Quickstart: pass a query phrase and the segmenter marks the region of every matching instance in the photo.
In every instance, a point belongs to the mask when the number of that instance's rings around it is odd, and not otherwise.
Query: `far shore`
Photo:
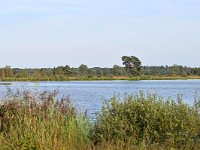
[[[18,81],[31,81],[35,82],[40,81],[87,81],[104,80],[183,80],[196,79],[200,79],[200,76],[136,76],[132,77],[120,76],[115,76],[113,77],[68,77],[62,78],[64,77],[51,78],[47,77],[41,78],[8,78],[0,79],[1,82]]]

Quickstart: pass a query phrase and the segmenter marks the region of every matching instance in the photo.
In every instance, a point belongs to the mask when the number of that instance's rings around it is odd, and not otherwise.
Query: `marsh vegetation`
[[[55,99],[56,92],[50,93],[44,92],[36,96],[26,92],[22,93],[19,92],[11,93],[1,102],[0,111],[0,147],[3,149],[200,149],[200,102],[198,98],[195,98],[193,105],[185,104],[182,100],[181,96],[174,100],[170,99],[166,100],[154,94],[145,95],[141,92],[133,96],[128,96],[121,100],[117,97],[113,97],[109,100],[105,101],[101,111],[97,115],[95,121],[91,121],[84,112],[78,112],[69,98]]]

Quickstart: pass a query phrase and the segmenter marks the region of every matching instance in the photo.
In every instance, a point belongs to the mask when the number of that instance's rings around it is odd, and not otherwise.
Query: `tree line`
[[[111,68],[105,68],[97,67],[89,68],[87,65],[83,64],[76,68],[68,66],[70,65],[61,66],[50,68],[27,68],[23,69],[19,68],[11,68],[10,66],[6,66],[2,68],[0,68],[0,78],[1,80],[8,79],[14,80],[15,79],[23,79],[44,80],[65,80],[71,77],[76,78],[86,78],[84,79],[107,77],[107,78],[118,77],[124,77],[145,76],[180,76],[184,77],[191,76],[200,76],[200,68],[198,67],[188,67],[179,65],[167,66],[142,66],[142,64],[140,60],[135,56],[123,56],[122,58],[122,62],[124,66],[115,65]]]

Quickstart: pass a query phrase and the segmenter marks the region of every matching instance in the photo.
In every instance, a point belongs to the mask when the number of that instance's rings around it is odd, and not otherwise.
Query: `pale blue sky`
[[[171,65],[176,64],[200,67],[200,0],[0,0],[0,67],[7,65],[14,67],[50,67],[62,65],[68,65],[76,67],[82,64],[86,64],[90,67],[98,66],[103,67],[111,67],[116,64],[121,65],[121,56],[126,55],[134,55],[140,58],[144,65]]]

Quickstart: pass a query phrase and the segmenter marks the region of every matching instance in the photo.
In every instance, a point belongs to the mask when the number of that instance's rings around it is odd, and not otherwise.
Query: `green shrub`
[[[144,144],[149,146],[154,145],[164,145],[164,147],[168,147],[192,149],[199,146],[200,134],[200,115],[199,108],[196,102],[194,106],[190,106],[183,103],[181,96],[179,96],[177,101],[169,99],[165,101],[162,98],[155,95],[149,94],[146,96],[141,92],[134,96],[128,96],[122,101],[116,97],[111,98],[111,100],[106,102],[105,103],[102,109],[102,112],[98,114],[96,122],[94,128],[94,139],[96,143],[108,142],[115,143],[116,141],[120,141],[124,143],[128,143],[134,145],[140,145]]]

